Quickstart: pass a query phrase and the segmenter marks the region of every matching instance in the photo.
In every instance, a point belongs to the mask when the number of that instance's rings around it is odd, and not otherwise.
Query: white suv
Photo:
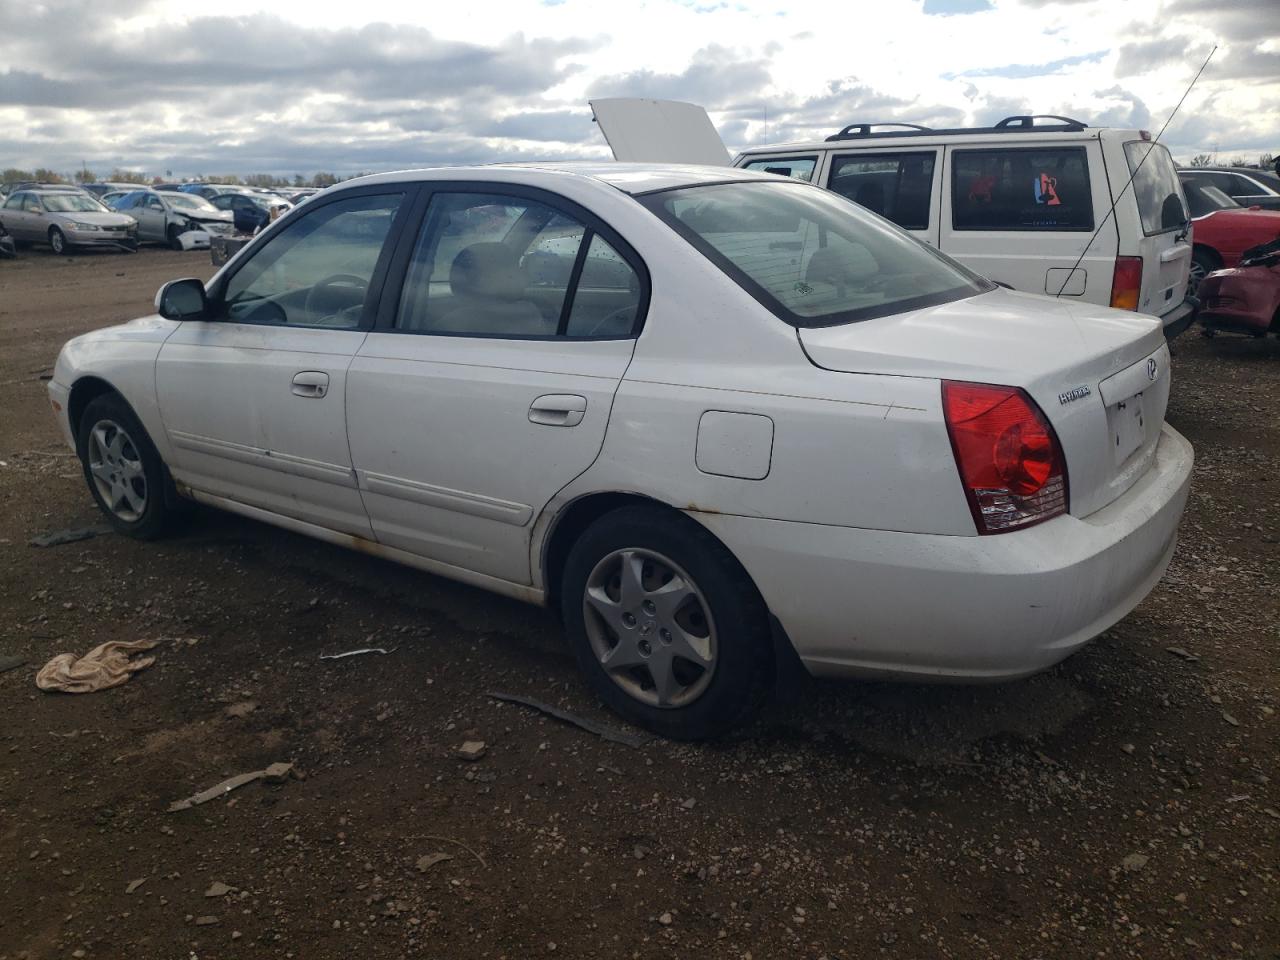
[[[987,128],[931,129],[909,124],[853,124],[822,140],[749,148],[732,159],[732,166],[775,173],[824,186],[889,219],[914,236],[992,280],[1016,290],[1138,311],[1160,317],[1167,337],[1173,337],[1191,324],[1198,303],[1187,295],[1192,248],[1186,203],[1172,158],[1146,131],[1094,128],[1065,117],[1014,116]],[[702,108],[662,101],[592,100],[594,112],[618,160],[699,160],[727,154],[711,124],[691,119]]]

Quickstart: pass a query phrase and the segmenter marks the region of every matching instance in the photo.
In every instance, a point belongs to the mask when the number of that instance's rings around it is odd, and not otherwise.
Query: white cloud
[[[1218,146],[1225,157],[1280,151],[1280,19],[1271,0],[1039,0],[931,0],[930,10],[977,9],[973,14],[927,15],[924,0],[883,0],[873,5],[786,4],[764,0],[640,0],[609,5],[593,0],[478,0],[460,5],[384,1],[276,0],[264,16],[260,0],[220,0],[211,16],[172,0],[47,0],[0,34],[0,132],[0,166],[135,166],[155,172],[336,172],[518,157],[600,155],[605,149],[585,106],[588,95],[656,95],[703,102],[733,145],[820,135],[853,121],[908,120],[937,126],[989,122],[1011,112],[1064,113],[1092,123],[1160,127],[1212,44],[1220,50],[1166,137],[1180,159]]]

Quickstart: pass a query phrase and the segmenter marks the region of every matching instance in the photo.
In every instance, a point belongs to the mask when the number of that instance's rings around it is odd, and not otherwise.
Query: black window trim
[[[842,195],[816,185],[794,180],[773,182],[753,180],[691,184],[651,191],[638,195],[647,209],[723,272],[764,308],[783,322],[798,329],[819,329],[857,323],[967,299],[996,290],[995,284],[915,237],[895,224],[891,225],[940,260],[972,277],[976,289],[953,288],[880,306],[865,307],[824,315],[820,318],[804,317],[790,310],[709,243],[663,208],[662,198],[666,194],[698,190],[742,183],[758,184],[765,188],[776,189],[798,188],[819,190],[857,208],[861,213],[876,216]]]
[[[817,175],[821,167],[822,153],[816,152],[812,154],[801,153],[782,155],[746,155],[739,169],[751,170],[755,172],[769,172],[751,165],[755,163],[782,163],[812,160],[814,165],[812,174],[809,179],[803,180],[793,177],[787,177],[801,183],[814,183],[812,177]]]
[[[242,256],[238,256],[216,277],[206,292],[213,318],[208,322],[231,323],[296,330],[369,331],[374,327],[391,259],[421,192],[419,183],[411,181],[382,183],[349,188],[325,198],[322,202],[312,202],[292,209],[252,240]],[[225,291],[231,279],[250,262],[279,233],[290,225],[323,209],[333,203],[366,196],[390,196],[400,194],[402,198],[387,236],[384,240],[367,290],[360,321],[356,326],[339,328],[325,325],[239,320],[231,320],[223,314]]]
[[[1073,234],[1092,233],[1096,226],[1096,212],[1094,208],[1092,189],[1093,185],[1089,161],[1087,143],[1073,144],[1047,144],[1031,146],[1002,146],[953,148],[949,151],[950,185],[951,231],[966,233],[1010,233],[1041,234],[1064,233]],[[957,159],[966,155],[975,154],[1040,153],[1046,152],[1073,152],[1081,154],[1084,159],[1084,169],[1090,213],[1088,226],[1069,229],[1053,228],[956,226],[956,197],[955,190],[958,176]]]
[[[918,157],[932,155],[934,159],[934,165],[930,175],[928,196],[929,200],[928,214],[924,226],[905,226],[885,216],[902,229],[910,231],[929,231],[934,204],[934,183],[939,169],[942,165],[941,158],[942,147],[917,147],[913,149],[891,150],[876,149],[850,150],[839,152],[831,151],[828,163],[825,188],[847,199],[853,199],[834,189],[832,184],[839,161],[849,159],[890,158],[896,159],[908,156]],[[900,163],[897,175],[898,190],[901,189],[902,168]]]
[[[385,280],[373,331],[401,335],[515,341],[563,342],[636,340],[643,330],[651,300],[651,277],[646,263],[636,250],[615,230],[597,215],[561,194],[542,188],[500,181],[476,180],[421,181],[421,192],[414,206],[411,219],[400,232]],[[477,333],[402,329],[397,326],[398,313],[409,266],[421,232],[426,227],[432,199],[437,195],[457,193],[504,196],[537,202],[580,223],[585,229],[556,333],[531,335]],[[593,235],[600,235],[638,276],[640,291],[635,321],[629,333],[610,336],[576,336],[559,333],[567,327],[568,316],[581,274],[589,241]]]

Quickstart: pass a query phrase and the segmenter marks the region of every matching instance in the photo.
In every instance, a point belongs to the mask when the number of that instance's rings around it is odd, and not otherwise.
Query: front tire
[[[761,707],[772,681],[771,635],[767,607],[746,572],[728,550],[694,520],[664,508],[637,506],[612,511],[591,525],[570,550],[562,579],[560,606],[575,656],[590,685],[606,704],[626,719],[666,737],[685,740],[710,739],[746,722]]]
[[[115,394],[104,394],[89,402],[80,420],[77,446],[85,478],[91,494],[110,523],[119,533],[147,541],[159,537],[172,526],[177,512],[171,505],[176,499],[168,473],[146,430],[123,399]]]
[[[49,232],[48,238],[50,247],[55,255],[63,255],[69,252],[69,247],[64,234],[58,227],[52,227]]]

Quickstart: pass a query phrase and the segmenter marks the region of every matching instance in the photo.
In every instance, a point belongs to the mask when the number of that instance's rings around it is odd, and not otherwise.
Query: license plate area
[[[1143,445],[1146,436],[1143,393],[1139,393],[1107,407],[1108,424],[1115,465],[1121,465],[1137,450]]]

